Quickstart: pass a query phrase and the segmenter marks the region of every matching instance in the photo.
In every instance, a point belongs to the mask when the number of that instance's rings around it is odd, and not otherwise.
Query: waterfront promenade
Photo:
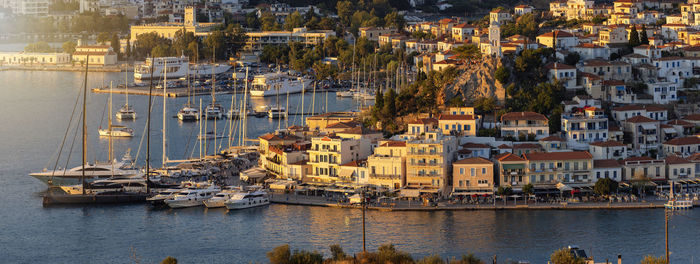
[[[68,65],[46,65],[40,64],[32,65],[23,64],[25,65],[4,65],[0,66],[0,71],[10,70],[29,71],[68,71],[81,72],[85,70],[85,66],[80,64]],[[107,66],[95,65],[91,65],[87,68],[89,72],[122,72],[129,69],[122,65]]]
[[[451,210],[581,210],[604,209],[638,209],[663,208],[666,201],[653,199],[654,200],[644,200],[637,202],[590,202],[568,203],[546,203],[540,202],[536,203],[531,201],[527,204],[522,200],[515,202],[510,200],[506,203],[499,201],[495,203],[471,204],[464,204],[444,202],[440,202],[435,206],[424,206],[421,201],[393,200],[385,202],[373,202],[368,205],[367,209],[371,210],[388,211],[428,211]],[[347,208],[361,209],[361,205],[354,205],[347,202],[340,202],[321,196],[313,196],[290,194],[282,194],[276,193],[271,195],[271,202],[279,204]]]

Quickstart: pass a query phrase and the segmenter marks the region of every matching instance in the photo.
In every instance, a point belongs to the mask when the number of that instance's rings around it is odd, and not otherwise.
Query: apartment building
[[[622,121],[624,133],[629,135],[633,149],[643,152],[645,152],[658,149],[660,141],[660,122],[643,116],[635,116]]]
[[[501,123],[501,127],[500,128],[502,137],[506,137],[510,136],[516,138],[520,135],[525,135],[534,134],[537,139],[549,136],[549,129],[548,118],[541,114],[533,112],[511,112],[502,115],[500,119]]]
[[[626,159],[627,157],[626,145],[620,142],[616,141],[601,141],[597,142],[589,143],[590,151],[594,159]]]
[[[592,178],[593,176],[592,182],[596,182],[600,179],[604,178],[608,178],[618,182],[622,180],[622,166],[617,160],[613,159],[594,159],[593,162]]]
[[[295,28],[291,31],[274,31],[252,32],[247,32],[246,46],[243,48],[248,51],[260,51],[265,45],[286,44],[293,42],[297,42],[306,45],[317,45],[322,43],[328,38],[335,35],[335,31],[329,30],[308,30],[305,28]]]
[[[667,141],[662,144],[663,153],[666,155],[678,155],[683,157],[687,157],[691,155],[696,153],[700,153],[700,137],[696,136],[690,136],[686,137],[675,138]]]
[[[517,155],[510,153],[507,153],[497,156],[495,160],[497,165],[497,178],[499,186],[509,187],[514,188],[522,188],[522,186],[527,184],[527,161],[521,157]]]
[[[473,158],[463,159],[453,163],[452,178],[453,186],[452,191],[452,195],[461,194],[469,195],[474,194],[489,194],[493,193],[495,184],[494,179],[494,163],[487,159],[479,157],[475,157]]]
[[[603,141],[607,141],[608,135],[608,118],[604,113],[603,109],[595,107],[588,107],[582,112],[563,114],[561,117],[562,131],[568,141],[574,141],[583,143],[587,143]]]
[[[694,170],[695,168],[695,164],[689,160],[685,158],[674,155],[670,155],[665,158],[666,168],[666,174],[669,180],[673,180],[686,179],[691,178],[695,178],[695,174]]]
[[[593,168],[593,157],[588,151],[573,151],[571,152],[559,152],[549,153],[539,152],[523,154],[523,158],[527,163],[527,182],[536,185],[546,185],[553,186],[558,183],[569,184],[589,184],[593,182],[593,177],[590,175]]]
[[[666,180],[666,176],[665,161],[656,159],[646,156],[642,156],[640,157],[630,157],[621,161],[622,167],[622,181],[647,179],[657,181],[662,181]]]
[[[476,136],[478,129],[478,119],[473,115],[462,115],[442,114],[438,119],[438,126],[445,134],[465,136]]]
[[[380,35],[386,35],[395,34],[399,32],[394,28],[374,27],[360,27],[358,30],[360,34],[360,37],[362,37],[366,38],[371,41],[378,41]]]
[[[309,159],[308,163],[311,167],[311,174],[306,176],[312,181],[317,182],[352,182],[356,179],[346,178],[341,178],[339,172],[341,164],[345,164],[354,161],[364,159],[369,155],[360,155],[368,152],[361,150],[361,140],[350,138],[342,138],[338,136],[325,136],[323,137],[316,137],[312,138],[311,147],[308,151]]]
[[[406,186],[411,188],[418,189],[426,193],[444,193],[450,185],[453,156],[457,149],[457,139],[452,136],[443,136],[439,130],[435,132],[428,132],[423,136],[418,139],[411,140],[406,143],[407,152],[406,159]]]
[[[378,146],[374,149],[374,153],[367,158],[368,178],[368,184],[376,186],[380,186],[391,190],[395,190],[400,188],[405,185],[406,175],[406,142],[402,141],[395,141],[390,140],[379,142]]]

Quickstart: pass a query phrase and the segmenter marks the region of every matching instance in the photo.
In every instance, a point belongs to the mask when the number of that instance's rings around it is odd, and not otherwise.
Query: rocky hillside
[[[495,80],[494,74],[497,68],[502,65],[501,59],[486,57],[479,61],[472,62],[458,68],[459,75],[452,84],[447,85],[438,95],[438,103],[441,105],[453,98],[459,96],[466,102],[472,102],[478,98],[483,97],[490,97],[495,98],[500,102],[505,101],[505,87]]]

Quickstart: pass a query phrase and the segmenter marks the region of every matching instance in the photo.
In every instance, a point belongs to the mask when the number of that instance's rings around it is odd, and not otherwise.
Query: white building
[[[562,131],[568,141],[572,141],[584,143],[606,141],[608,137],[608,120],[602,109],[594,107],[588,107],[583,112],[570,114],[565,114],[561,116]]]
[[[594,142],[589,144],[589,150],[592,155],[594,159],[626,159],[627,157],[626,145],[620,142],[614,141],[601,141],[599,142]]]
[[[568,90],[574,90],[581,87],[576,84],[577,78],[576,76],[577,70],[574,66],[556,62],[548,64],[544,67],[548,69],[548,79],[554,81],[552,80],[557,80]]]
[[[67,64],[71,63],[71,58],[70,54],[64,53],[36,53],[14,52],[0,52],[0,65],[15,64],[48,64],[52,65],[61,64]]]
[[[647,93],[653,96],[653,102],[657,104],[668,104],[674,101],[678,101],[677,94],[677,87],[680,87],[682,85],[674,82],[649,80],[647,83],[648,88]]]
[[[622,180],[622,166],[617,160],[611,159],[596,159],[594,156],[592,173],[593,183],[600,179],[605,178],[609,178],[618,182]]]

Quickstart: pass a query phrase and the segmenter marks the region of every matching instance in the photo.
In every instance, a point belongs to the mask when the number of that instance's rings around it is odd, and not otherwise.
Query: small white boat
[[[171,198],[165,200],[165,202],[169,207],[174,208],[184,208],[188,207],[201,206],[205,200],[208,200],[221,190],[218,186],[210,185],[204,188],[194,187],[187,188],[181,191]]]
[[[223,117],[224,111],[223,107],[221,105],[217,104],[210,104],[206,107],[205,112],[205,117],[208,119],[220,119]]]
[[[340,92],[336,92],[336,96],[339,97],[352,97],[354,96],[354,92],[352,91],[338,91]]]
[[[671,210],[684,210],[691,209],[693,208],[693,204],[692,200],[677,200],[673,199],[675,200],[670,200],[666,203],[665,204],[665,208]]]
[[[136,113],[130,105],[126,104],[116,113],[116,118],[120,120],[132,120],[136,119]]]
[[[226,117],[230,119],[234,119],[242,117],[241,110],[237,108],[234,109],[230,110],[226,113]]]
[[[281,95],[288,94],[301,93],[304,87],[309,87],[311,80],[301,77],[292,76],[285,73],[275,72],[277,73],[269,73],[255,76],[253,80],[250,92],[250,97],[260,97]]]
[[[132,137],[134,132],[133,129],[129,128],[125,126],[112,125],[105,129],[99,129],[99,135],[102,136],[123,137]]]
[[[199,112],[197,109],[186,105],[186,106],[179,110],[177,116],[179,120],[184,121],[194,121],[199,120],[200,117]]]
[[[242,191],[239,187],[230,187],[224,189],[213,197],[205,201],[204,200],[204,205],[208,208],[216,208],[223,207],[225,206],[225,202],[229,200],[232,196]]]
[[[285,108],[283,107],[273,107],[269,109],[268,113],[268,117],[272,119],[287,118],[287,114],[288,114]]]
[[[198,135],[198,139],[208,139],[206,140],[214,139],[223,138],[226,136],[222,134],[215,134],[214,131],[211,131],[209,132],[204,133],[206,134]]]
[[[225,206],[229,209],[242,209],[260,206],[268,205],[270,202],[267,193],[263,191],[255,191],[251,192],[243,193],[238,193],[232,196],[229,200],[225,202]]]

